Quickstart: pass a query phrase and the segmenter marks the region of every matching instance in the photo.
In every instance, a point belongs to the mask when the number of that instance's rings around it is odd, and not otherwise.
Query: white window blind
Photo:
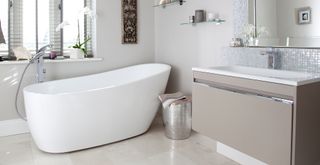
[[[0,44],[0,56],[2,56],[8,54],[8,33],[9,35],[8,30],[8,26],[9,28],[8,23],[9,19],[8,16],[8,0],[0,0],[0,8],[1,6],[0,13],[1,28],[3,32],[3,33],[6,43],[7,44]]]
[[[91,42],[89,42],[85,45],[88,51],[89,56],[90,55],[93,55],[93,47],[92,43],[94,33],[93,28],[93,22],[92,18],[90,18],[87,16],[85,16],[84,21],[85,19],[84,26],[84,39],[86,39],[90,38],[91,40]],[[83,4],[91,9],[93,9],[93,5],[92,0],[85,0],[85,4]]]
[[[9,37],[8,41],[9,47],[9,52],[12,53],[12,49],[14,48],[23,46],[23,16],[23,0],[15,0],[13,1],[9,1],[10,5],[9,6],[9,14],[10,12],[9,19]]]
[[[49,43],[53,45],[51,51],[55,51],[59,55],[68,55],[68,52],[72,46],[76,43],[77,33],[77,28],[72,24],[64,29],[57,32],[56,28],[62,21],[67,19],[76,20],[79,18],[81,33],[81,41],[84,41],[84,39],[92,37],[92,19],[79,15],[80,10],[87,6],[92,10],[92,0],[7,0],[1,0],[0,5],[1,10],[0,11],[1,17],[0,18],[3,25],[7,24],[9,26],[3,26],[4,35],[7,36],[7,46],[1,44],[0,53],[9,52],[12,54],[12,49],[19,47],[25,47],[33,53],[39,48]],[[92,43],[90,40],[85,46],[88,50],[88,55],[92,55]],[[8,6],[7,15],[9,14],[8,19],[5,19],[5,11],[1,8],[6,8],[5,5]],[[6,22],[2,20],[8,20]]]
[[[56,32],[56,28],[62,21],[62,4],[63,4],[62,0],[49,0],[50,9],[48,10],[50,11],[49,16],[49,22],[50,28],[49,26],[50,32],[49,30],[50,41],[52,45],[53,45],[52,50],[58,52],[59,55],[62,55],[63,49],[62,45],[63,41],[63,37],[62,33],[58,32]]]

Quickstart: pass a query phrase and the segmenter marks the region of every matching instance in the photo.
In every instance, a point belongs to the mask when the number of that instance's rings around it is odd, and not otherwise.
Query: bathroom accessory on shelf
[[[199,22],[198,23],[194,22],[193,23],[189,22],[185,22],[180,24],[181,25],[191,25],[189,24],[193,25],[207,23],[212,23],[216,25],[219,25],[226,22],[226,20],[218,19],[214,19],[213,21],[209,21]]]
[[[49,59],[53,60],[57,58],[58,54],[59,53],[55,51],[51,51],[49,54]]]
[[[160,0],[159,4],[152,6],[155,7],[163,7],[163,8],[169,5],[172,5],[178,3],[181,5],[182,5],[187,2],[184,0]]]
[[[243,47],[243,40],[240,38],[232,38],[232,41],[230,43],[230,47]]]
[[[195,17],[193,16],[189,16],[189,23],[194,23],[194,21]]]
[[[207,13],[207,17],[205,10],[196,10],[194,16],[189,16],[189,21],[187,22],[182,23],[179,25],[190,25],[188,24],[195,25],[201,23],[213,23],[217,25],[221,24],[227,21],[220,19],[219,14]]]
[[[194,22],[196,23],[205,22],[206,21],[206,17],[205,10],[196,10],[195,13],[195,17]]]
[[[213,14],[214,13],[208,12],[207,15],[207,20],[209,21],[213,21],[215,18],[219,18],[219,16],[214,17],[216,16]]]

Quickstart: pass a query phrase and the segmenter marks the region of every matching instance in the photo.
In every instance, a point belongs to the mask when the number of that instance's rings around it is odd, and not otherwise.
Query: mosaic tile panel
[[[313,72],[320,73],[320,49],[296,49],[280,48],[276,49],[279,57],[277,62],[281,64],[279,69],[286,70],[306,72]],[[256,67],[263,68],[268,68],[268,57],[265,55],[261,55],[261,52],[267,50],[264,48],[231,48],[227,47],[223,49],[223,65],[236,65]]]
[[[234,21],[233,19],[234,25],[234,36],[236,37],[240,37],[243,28],[246,23],[247,25],[248,19],[248,0],[234,0],[233,3],[234,8],[233,13]]]

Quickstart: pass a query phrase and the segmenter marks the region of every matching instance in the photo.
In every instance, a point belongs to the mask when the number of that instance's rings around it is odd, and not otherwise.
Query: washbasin
[[[299,72],[294,71],[278,70],[273,69],[257,68],[253,67],[235,66],[216,66],[218,67],[200,68],[193,68],[194,71],[197,71],[223,75],[236,77],[257,80],[270,82],[288,85],[292,85],[297,86],[315,82],[320,81],[320,74],[315,73]]]

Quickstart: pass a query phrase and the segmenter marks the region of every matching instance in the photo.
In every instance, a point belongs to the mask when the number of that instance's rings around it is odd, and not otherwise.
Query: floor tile
[[[34,143],[30,134],[25,134],[0,138],[0,165],[237,165],[237,163],[217,153],[215,149],[216,145],[215,141],[196,133],[192,133],[192,135],[189,139],[183,140],[171,140],[166,137],[164,133],[164,129],[161,123],[157,122],[157,124],[153,124],[148,132],[139,136],[119,142],[76,152],[61,154],[51,154],[40,151]]]

